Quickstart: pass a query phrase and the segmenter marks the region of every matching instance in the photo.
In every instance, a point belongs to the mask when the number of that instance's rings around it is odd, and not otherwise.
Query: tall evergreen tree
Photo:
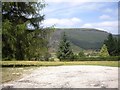
[[[105,43],[108,49],[108,51],[110,55],[114,55],[116,51],[116,43],[114,38],[111,33],[110,35],[109,33],[107,40],[104,41],[104,45]]]
[[[120,36],[118,35],[115,39],[114,37],[115,42],[115,46],[114,55],[116,56],[120,56]]]
[[[3,23],[5,19],[6,21],[6,19],[13,23],[14,26],[20,24],[24,24],[22,23],[28,22],[36,28],[39,28],[40,25],[38,24],[45,18],[43,17],[45,16],[40,14],[41,8],[42,10],[45,5],[43,2],[38,2],[40,3],[36,2],[2,2],[2,17]]]
[[[44,21],[44,15],[41,15],[40,12],[44,7],[45,6],[44,2],[8,2],[3,2],[2,5],[2,33],[2,55],[4,59],[12,59],[14,58],[18,60],[28,59],[35,58],[43,57],[44,54],[45,56],[48,50],[47,46],[48,42],[48,36],[47,38],[48,29],[44,29],[40,27],[40,24],[43,19]],[[31,30],[27,27],[32,27],[33,30]]]
[[[64,31],[60,44],[59,43],[59,47],[57,53],[57,57],[61,60],[71,60],[73,58],[73,54],[70,43],[67,39],[67,37]]]
[[[112,34],[109,34],[107,40],[104,41],[104,45],[105,43],[108,48],[108,51],[110,55],[115,56],[119,56],[120,54],[120,36],[118,35],[117,37],[113,37]]]

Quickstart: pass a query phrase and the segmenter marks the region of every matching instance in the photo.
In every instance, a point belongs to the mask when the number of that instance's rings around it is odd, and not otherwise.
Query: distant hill
[[[97,50],[101,48],[102,45],[104,40],[106,39],[109,34],[108,32],[102,31],[97,29],[85,28],[56,28],[56,29],[52,34],[50,41],[51,52],[52,50],[53,52],[57,50],[58,45],[61,38],[62,33],[65,32],[66,32],[67,37],[70,42],[71,42],[72,48],[73,50],[78,51],[82,49],[87,49],[85,50],[92,49]]]

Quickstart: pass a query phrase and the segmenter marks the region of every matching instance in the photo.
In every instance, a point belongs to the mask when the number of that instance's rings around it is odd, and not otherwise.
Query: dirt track
[[[60,66],[46,67],[42,67],[38,68],[35,70],[31,72],[31,74],[25,76],[19,80],[11,82],[8,83],[3,85],[3,87],[7,87],[5,86],[16,88],[118,88],[118,68],[116,67],[97,66],[87,66],[81,65],[83,66]]]

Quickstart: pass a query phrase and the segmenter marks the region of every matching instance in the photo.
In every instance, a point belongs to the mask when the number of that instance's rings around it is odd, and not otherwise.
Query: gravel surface
[[[10,82],[3,85],[2,86],[2,87],[17,88],[118,88],[118,67],[114,67],[100,66],[91,66],[83,65],[79,66],[75,65],[77,66],[58,66],[44,67],[40,67],[32,71],[31,74],[27,75],[25,75],[19,80]]]

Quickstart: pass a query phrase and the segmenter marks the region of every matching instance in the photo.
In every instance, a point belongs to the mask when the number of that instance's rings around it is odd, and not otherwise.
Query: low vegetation
[[[22,67],[37,66],[54,66],[69,65],[96,65],[105,66],[109,66],[118,67],[118,61],[73,61],[69,62],[71,61],[67,62],[63,61],[62,63],[62,61],[60,62],[56,61],[58,62],[54,62],[40,61],[2,61],[1,65],[3,66],[1,67]]]

